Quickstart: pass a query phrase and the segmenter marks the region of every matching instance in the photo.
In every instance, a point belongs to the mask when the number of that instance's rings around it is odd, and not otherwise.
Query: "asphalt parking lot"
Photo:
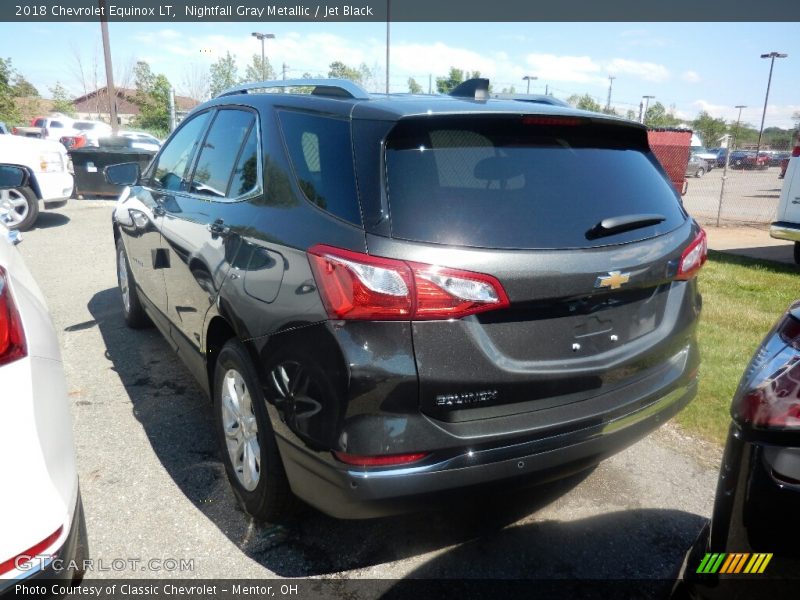
[[[42,214],[35,230],[25,233],[20,249],[46,296],[62,346],[74,424],[79,472],[93,559],[110,564],[115,559],[192,559],[194,568],[185,572],[132,569],[91,572],[86,577],[149,577],[258,578],[287,577],[366,578],[619,578],[668,580],[676,574],[685,552],[711,512],[721,448],[689,438],[672,423],[591,471],[561,483],[498,497],[465,497],[445,510],[372,521],[337,521],[310,509],[302,510],[285,528],[254,523],[236,506],[215,448],[209,404],[186,370],[154,329],[133,332],[124,326],[116,284],[110,201],[72,201],[66,208]]]

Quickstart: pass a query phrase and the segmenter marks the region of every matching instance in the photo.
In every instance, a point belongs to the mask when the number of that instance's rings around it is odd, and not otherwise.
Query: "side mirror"
[[[8,189],[21,187],[26,183],[27,177],[27,173],[22,167],[3,164],[0,167],[0,189]]]
[[[113,165],[108,166],[104,168],[104,175],[107,182],[114,185],[125,186],[133,186],[139,181],[140,173],[138,163],[132,162]]]

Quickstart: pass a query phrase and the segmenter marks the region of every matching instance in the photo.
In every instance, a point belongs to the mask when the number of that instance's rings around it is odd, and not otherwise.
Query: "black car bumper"
[[[679,597],[700,598],[771,598],[796,597],[800,578],[800,521],[796,518],[800,503],[800,448],[766,442],[763,434],[757,438],[732,425],[725,450],[711,522],[703,531],[685,558]],[[708,573],[701,566],[707,554],[724,554],[719,566]],[[744,554],[741,568],[725,569],[724,565],[731,554]],[[759,554],[764,568],[752,569],[751,561],[759,561]]]
[[[636,410],[576,431],[557,433],[511,444],[492,446],[463,447],[460,451],[443,458],[434,453],[426,459],[408,466],[382,469],[353,467],[336,462],[329,453],[311,451],[278,435],[279,448],[292,489],[300,498],[326,513],[338,518],[371,518],[437,506],[451,492],[487,485],[497,487],[542,483],[562,478],[586,469],[635,442],[673,416],[693,398],[696,392],[696,379],[685,379],[667,393],[646,403],[639,403]]]

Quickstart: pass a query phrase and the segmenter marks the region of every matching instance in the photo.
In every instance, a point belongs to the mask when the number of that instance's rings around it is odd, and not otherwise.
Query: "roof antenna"
[[[463,82],[449,92],[449,96],[464,98],[473,98],[480,101],[486,101],[489,97],[488,91],[489,85],[489,79],[485,78],[473,78]]]

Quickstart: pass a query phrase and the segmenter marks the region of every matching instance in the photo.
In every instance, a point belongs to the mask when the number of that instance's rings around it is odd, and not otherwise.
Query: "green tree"
[[[136,119],[136,125],[141,128],[160,131],[169,131],[169,107],[171,84],[163,74],[154,74],[146,61],[138,61],[134,69],[134,76],[136,91],[133,101],[139,109],[139,114]]]
[[[567,98],[567,102],[579,109],[597,112],[601,112],[602,108],[600,104],[591,96],[587,93],[582,95],[574,94]]]
[[[411,76],[408,80],[408,86],[410,94],[419,94],[423,93],[423,89],[421,85]]]
[[[637,120],[635,111],[631,109],[628,109],[625,114],[625,118],[629,120]]]
[[[253,54],[251,63],[247,65],[243,82],[250,82],[275,79],[275,72],[267,57],[264,58],[263,66],[261,56],[257,54]]]
[[[226,51],[226,55],[218,59],[210,68],[210,92],[212,97],[216,96],[225,89],[235,86],[239,80],[237,67],[235,57],[231,55],[229,51]]]
[[[73,117],[75,116],[75,109],[73,100],[61,83],[57,81],[55,85],[49,88],[53,102],[52,109],[54,112],[58,112]]]
[[[728,127],[725,121],[720,118],[713,118],[705,111],[701,111],[696,119],[692,122],[692,126],[695,132],[702,140],[705,146],[710,147],[718,146],[719,140],[724,134],[728,133]]]
[[[363,68],[369,73],[369,70],[364,63],[358,68],[351,67],[340,61],[335,61],[329,64],[329,70],[328,77],[333,78],[347,79],[362,85],[365,78]]]
[[[14,99],[13,83],[13,79],[15,72],[12,66],[11,59],[4,59],[0,58],[0,120],[4,121],[8,125],[19,122],[21,118],[20,112]]]
[[[443,94],[447,94],[467,79],[480,78],[480,71],[468,72],[451,66],[447,77],[436,77],[436,83],[437,91]]]
[[[39,97],[40,95],[37,89],[19,73],[15,73],[12,88],[15,97]]]
[[[501,93],[506,94],[512,94],[516,93],[515,86],[513,85],[509,87],[511,88],[503,88]]]
[[[673,113],[668,111],[660,102],[655,102],[653,105],[649,106],[645,116],[645,124],[650,127],[675,127],[681,123],[681,119],[675,117]]]

